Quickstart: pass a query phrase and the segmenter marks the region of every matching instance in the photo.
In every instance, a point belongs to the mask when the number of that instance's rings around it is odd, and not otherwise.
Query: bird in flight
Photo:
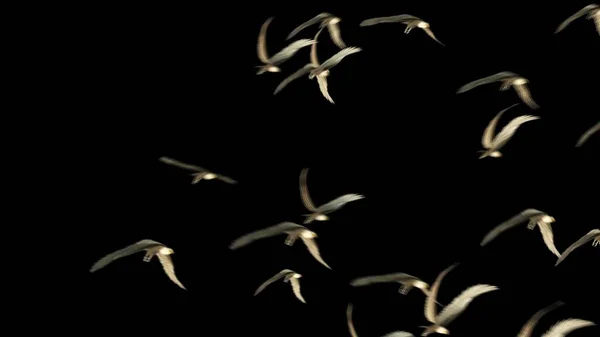
[[[414,335],[408,332],[402,331],[396,331],[389,333],[383,336],[384,337],[414,337]]]
[[[265,64],[261,66],[257,66],[258,69],[257,76],[266,72],[280,72],[281,70],[278,66],[296,54],[300,49],[315,43],[317,41],[306,39],[300,39],[290,44],[272,57],[269,57],[266,42],[266,36],[267,28],[274,17],[269,17],[263,24],[259,33],[257,48],[258,58]]]
[[[399,22],[407,25],[404,33],[407,34],[414,28],[420,28],[424,30],[431,38],[443,46],[445,46],[442,42],[438,40],[430,28],[430,24],[417,17],[411,15],[404,14],[400,15],[373,18],[362,21],[360,24],[361,27],[370,26],[382,23],[395,23]]]
[[[340,30],[339,25],[341,18],[335,16],[329,13],[324,12],[320,14],[305,22],[296,28],[287,36],[286,40],[290,39],[306,28],[315,24],[320,23],[320,29],[327,28],[329,32],[331,38],[335,45],[341,49],[346,48],[346,45],[342,39]]]
[[[579,18],[587,14],[587,19],[593,19],[595,22],[596,29],[599,35],[600,33],[600,5],[596,4],[591,4],[586,6],[568,18],[563,22],[559,25],[555,32],[555,34],[559,33],[567,27],[570,23]]]
[[[140,241],[107,255],[96,262],[89,271],[92,273],[104,267],[117,259],[131,255],[143,251],[147,251],[142,261],[147,262],[151,261],[152,257],[156,255],[169,279],[183,289],[186,289],[176,276],[173,263],[169,255],[174,254],[174,250],[159,242],[147,239]]]
[[[517,337],[531,337],[533,329],[534,329],[540,319],[549,312],[556,309],[565,303],[558,301],[536,312],[526,323],[521,329]]]
[[[307,303],[306,302],[301,293],[300,288],[300,284],[299,280],[302,276],[301,274],[297,273],[292,270],[288,269],[284,269],[267,280],[258,287],[254,294],[254,296],[258,295],[261,292],[269,285],[283,278],[284,283],[290,283],[294,294],[298,300],[299,300],[303,303]]]
[[[600,130],[600,122],[598,122],[584,133],[578,140],[577,144],[576,142],[576,147],[581,147],[589,138],[589,137],[595,133]]]
[[[458,89],[457,94],[463,93],[485,84],[501,81],[502,83],[500,90],[504,91],[509,89],[512,85],[520,99],[532,109],[538,109],[539,105],[532,99],[530,92],[527,86],[528,80],[525,78],[515,73],[505,71],[467,83]]]
[[[402,273],[391,273],[382,275],[368,276],[357,278],[351,281],[350,284],[355,287],[365,286],[380,283],[399,283],[403,285],[399,288],[399,293],[405,295],[414,287],[419,289],[427,296],[429,292],[429,285],[418,278],[414,276],[408,274]]]
[[[168,157],[160,157],[159,160],[164,163],[170,165],[178,167],[184,169],[197,172],[192,174],[193,177],[192,184],[195,184],[202,180],[211,180],[215,178],[230,184],[237,184],[237,182],[231,178],[220,174],[217,174],[208,170],[198,166],[185,163],[179,161]]]
[[[586,327],[594,326],[596,325],[594,322],[586,320],[570,318],[559,322],[552,326],[547,332],[542,335],[542,337],[564,337],[570,333],[576,330]]]
[[[479,151],[480,155],[479,159],[490,157],[497,158],[502,157],[502,153],[499,151],[513,136],[519,127],[524,123],[535,120],[540,119],[538,116],[524,115],[514,118],[507,124],[504,127],[499,133],[494,136],[495,130],[499,120],[503,113],[518,104],[515,104],[501,111],[490,121],[483,134],[481,143],[485,150]]]
[[[320,221],[325,221],[330,218],[326,215],[339,209],[350,202],[365,198],[363,195],[353,194],[347,194],[337,198],[319,207],[315,207],[309,194],[307,184],[307,180],[308,168],[306,168],[301,171],[300,178],[300,189],[301,199],[306,209],[313,213],[305,215],[307,217],[304,222],[304,224],[310,223],[315,220]]]
[[[535,209],[527,209],[507,220],[490,231],[483,239],[480,244],[481,246],[485,246],[503,232],[524,222],[528,221],[527,229],[532,230],[537,226],[540,230],[541,234],[546,245],[551,252],[559,258],[561,255],[556,248],[554,242],[554,238],[551,223],[555,222],[554,218],[545,213]]]
[[[249,233],[238,238],[231,243],[229,247],[232,251],[238,249],[258,240],[283,234],[287,235],[285,242],[285,245],[292,246],[299,237],[306,246],[310,253],[316,260],[329,269],[331,268],[322,258],[318,247],[314,239],[318,236],[316,233],[307,229],[306,227],[290,222],[283,222],[276,225]]]
[[[555,265],[556,266],[562,262],[572,251],[581,246],[593,240],[592,245],[594,247],[600,245],[600,229],[593,229],[585,235],[568,247],[560,256]]]

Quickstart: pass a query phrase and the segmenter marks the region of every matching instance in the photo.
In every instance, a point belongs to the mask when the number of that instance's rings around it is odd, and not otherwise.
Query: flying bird
[[[592,245],[594,247],[600,245],[600,229],[593,229],[585,235],[568,247],[560,256],[555,265],[556,266],[562,262],[572,251],[589,242],[593,240]]]
[[[352,303],[348,303],[346,313],[347,323],[350,334],[353,337],[358,337],[354,326],[352,317],[353,309],[353,305]]]
[[[518,104],[515,104],[499,112],[490,122],[484,131],[482,138],[481,143],[485,150],[479,151],[480,155],[479,159],[490,157],[497,158],[502,157],[502,153],[499,151],[513,136],[520,126],[524,123],[540,119],[538,116],[524,115],[514,118],[507,124],[504,127],[499,133],[494,136],[495,130],[498,122],[503,113]]]
[[[304,224],[310,223],[315,220],[320,221],[325,221],[330,219],[326,214],[331,213],[341,208],[346,204],[353,201],[359,200],[364,198],[364,195],[352,194],[347,194],[337,198],[319,207],[315,207],[309,194],[306,179],[307,181],[308,168],[306,168],[301,171],[300,178],[300,185],[301,199],[304,205],[311,214],[306,214],[306,218]]]
[[[584,133],[578,140],[576,147],[581,147],[589,138],[589,137],[595,133],[600,130],[600,122],[598,122]]]
[[[558,301],[536,312],[526,323],[521,329],[517,337],[531,337],[533,329],[534,329],[540,319],[546,314],[551,311],[556,309],[565,303]]]
[[[399,22],[407,25],[404,33],[407,34],[414,28],[420,28],[424,30],[431,38],[443,46],[445,46],[442,42],[437,39],[434,34],[430,28],[430,24],[417,17],[411,15],[404,14],[400,15],[374,18],[365,20],[360,23],[360,27],[370,26],[382,23],[395,23]]]
[[[164,163],[170,165],[178,167],[184,169],[197,172],[192,174],[193,177],[192,184],[195,184],[202,180],[211,180],[215,178],[230,184],[237,184],[237,182],[231,178],[220,174],[217,174],[201,167],[194,165],[189,164],[167,157],[160,157],[159,160]]]
[[[265,64],[261,66],[257,66],[258,69],[257,76],[266,72],[280,72],[281,70],[278,66],[296,54],[300,49],[315,43],[317,41],[306,39],[301,39],[294,42],[289,45],[270,58],[269,56],[266,44],[266,32],[269,25],[273,18],[274,17],[270,17],[262,24],[258,39],[257,48],[258,58]]]
[[[555,35],[563,30],[573,21],[587,14],[587,19],[593,19],[595,22],[596,29],[599,35],[600,33],[600,6],[596,4],[591,4],[586,6],[568,18],[563,22],[559,25],[555,32]]]
[[[552,326],[547,332],[542,335],[542,337],[564,337],[573,331],[586,327],[595,326],[595,322],[579,319],[570,318],[559,322]]]
[[[283,278],[284,283],[290,283],[295,296],[297,297],[297,299],[306,304],[306,302],[302,295],[300,291],[300,284],[299,280],[302,276],[301,274],[297,273],[292,270],[288,269],[284,269],[260,285],[255,292],[254,296],[258,295],[261,292],[269,285]]]
[[[399,293],[406,295],[413,287],[420,289],[427,297],[428,293],[429,285],[418,278],[414,276],[408,274],[402,273],[392,273],[381,275],[369,276],[357,278],[351,281],[350,284],[355,287],[365,286],[374,284],[383,283],[399,283],[403,285],[399,288]]]
[[[109,254],[97,261],[90,270],[92,273],[104,267],[117,259],[131,255],[143,251],[147,251],[142,261],[147,262],[151,261],[152,257],[156,255],[158,258],[165,272],[171,281],[178,285],[182,289],[186,289],[178,279],[175,274],[173,262],[169,256],[174,253],[174,250],[159,242],[151,240],[145,239]]]
[[[482,247],[486,245],[500,234],[507,230],[512,228],[524,222],[528,221],[527,229],[532,230],[537,226],[540,230],[541,234],[546,245],[551,252],[559,258],[561,255],[556,248],[554,242],[554,238],[552,230],[551,223],[555,222],[554,218],[545,213],[535,209],[527,209],[507,220],[490,231],[483,239],[480,244]]]
[[[408,332],[402,331],[396,331],[389,333],[383,336],[384,337],[414,337],[414,335]]]
[[[314,239],[318,236],[316,233],[307,229],[306,227],[290,222],[283,222],[276,225],[249,233],[238,238],[231,243],[229,247],[232,251],[238,249],[258,240],[275,236],[282,234],[287,234],[285,245],[292,246],[299,237],[306,246],[310,253],[316,260],[329,269],[331,268],[322,258],[318,247]]]
[[[329,32],[331,38],[335,45],[342,49],[346,48],[346,45],[342,39],[340,30],[339,25],[341,18],[335,16],[329,13],[324,12],[320,14],[305,22],[296,28],[288,35],[286,39],[288,40],[290,39],[306,28],[315,24],[320,23],[320,29],[327,28]]]
[[[520,99],[532,109],[538,109],[539,106],[532,98],[527,85],[529,81],[525,78],[515,73],[505,71],[477,80],[471,82],[464,85],[458,89],[457,94],[463,93],[485,84],[501,81],[502,83],[500,90],[504,91],[509,89],[512,85]]]

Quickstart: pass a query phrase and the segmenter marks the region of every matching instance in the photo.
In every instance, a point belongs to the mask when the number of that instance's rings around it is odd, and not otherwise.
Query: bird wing
[[[425,308],[424,312],[427,320],[432,323],[436,323],[437,309],[436,304],[436,300],[439,289],[441,282],[446,275],[448,273],[458,265],[458,263],[455,263],[444,270],[438,275],[431,287],[428,295],[425,302]]]
[[[217,178],[220,180],[230,184],[237,184],[237,181],[229,177],[223,175],[217,174]]]
[[[385,335],[382,337],[414,337],[414,335],[408,332],[402,331],[394,331],[396,332],[392,332]]]
[[[273,19],[273,17],[269,17],[263,24],[261,27],[258,38],[257,47],[257,51],[258,57],[263,63],[268,64],[269,62],[269,57],[266,44],[266,35],[267,29],[269,25]]]
[[[342,49],[346,48],[346,45],[342,39],[340,29],[338,24],[337,23],[335,24],[329,24],[327,25],[330,36],[335,45]]]
[[[157,254],[157,255],[162,266],[169,279],[181,288],[185,290],[187,289],[183,286],[183,285],[178,279],[176,275],[174,270],[174,266],[171,258],[170,255],[162,254]]]
[[[596,237],[600,235],[600,229],[593,229],[585,235],[572,244],[566,249],[563,252],[560,256],[555,265],[555,266],[562,262],[572,251],[590,241]]]
[[[491,83],[502,80],[508,78],[518,76],[517,74],[510,72],[501,72],[496,74],[476,80],[468,83],[462,86],[457,90],[457,94],[463,93],[470,90],[474,89],[474,88],[482,85]]]
[[[184,169],[192,171],[201,172],[208,172],[208,170],[198,166],[189,164],[173,159],[169,157],[164,157],[164,156],[159,158],[159,162],[160,161],[166,164],[178,167]]]
[[[311,70],[315,68],[315,66],[311,64],[308,64],[301,68],[283,80],[276,88],[274,92],[274,96],[278,93],[290,83],[296,79],[308,74]]]
[[[598,18],[597,16],[595,17],[594,18],[596,29],[599,35],[600,35],[600,18]]]
[[[517,103],[501,111],[490,121],[488,125],[484,131],[482,139],[482,146],[487,149],[490,149],[492,146],[495,130],[499,120],[504,112],[513,107],[519,104]]]
[[[340,208],[346,204],[353,201],[359,200],[364,198],[364,195],[352,194],[346,194],[335,199],[323,205],[318,207],[317,210],[322,213],[329,213]]]
[[[325,13],[321,13],[307,21],[303,23],[292,31],[287,37],[286,39],[289,39],[293,37],[298,34],[298,33],[304,29],[317,23],[320,22],[326,18],[331,16],[333,16],[329,13],[323,12]]]
[[[493,141],[492,148],[496,150],[501,148],[513,137],[515,133],[521,125],[527,122],[537,120],[541,117],[528,115],[524,115],[515,118],[506,125],[503,128],[496,136]]]
[[[295,273],[291,270],[287,269],[283,269],[283,270],[273,276],[264,282],[258,287],[254,293],[254,296],[258,295],[261,292],[269,285],[278,280],[283,278],[287,275],[293,273]]]
[[[503,232],[520,224],[524,222],[529,220],[532,216],[543,214],[543,212],[533,209],[527,209],[522,212],[512,217],[506,221],[497,226],[489,232],[486,235],[480,244],[481,246],[485,246],[487,244]]]
[[[458,296],[449,304],[444,308],[436,318],[436,323],[442,326],[446,326],[450,323],[462,313],[469,305],[473,299],[481,295],[493,291],[500,289],[496,286],[484,284],[480,284],[469,287]]]
[[[531,337],[532,332],[534,328],[538,322],[544,315],[553,310],[563,305],[563,302],[558,301],[536,312],[526,323],[522,328],[517,336],[518,337]]]
[[[306,302],[302,295],[300,291],[300,284],[299,279],[295,278],[291,278],[290,281],[292,288],[293,291],[295,295],[301,302],[306,303]]]
[[[160,243],[152,240],[142,240],[105,256],[93,264],[89,272],[94,272],[104,267],[112,262],[117,259],[134,254],[148,248],[164,245]]]
[[[570,318],[559,322],[552,326],[547,332],[542,335],[542,337],[563,337],[575,330],[582,328],[596,325],[594,322],[585,320],[579,319]]]
[[[428,35],[434,40],[443,46],[445,46],[442,42],[438,40],[430,28],[424,28],[424,30],[427,34]]]
[[[558,33],[563,30],[573,21],[579,18],[587,13],[593,9],[598,8],[599,6],[595,4],[591,4],[586,6],[571,16],[569,17],[559,25],[554,34]]]
[[[322,258],[320,254],[320,252],[315,240],[310,238],[306,238],[303,236],[301,236],[302,241],[303,241],[310,253],[316,260],[329,269],[331,269],[331,268]]]
[[[361,28],[362,27],[366,26],[370,26],[382,23],[394,23],[398,22],[402,23],[406,23],[410,21],[417,20],[421,20],[415,16],[404,14],[401,15],[390,16],[384,17],[378,17],[365,20],[360,23]]]
[[[349,55],[362,51],[362,49],[358,47],[349,47],[339,51],[322,64],[319,68],[325,70],[329,69],[333,67],[339,63],[342,59]]]
[[[539,105],[532,99],[530,92],[527,86],[528,85],[523,84],[521,85],[515,85],[514,87],[517,94],[522,101],[532,109],[539,109]]]
[[[588,140],[591,135],[600,130],[600,122],[598,122],[584,133],[578,140],[576,147],[579,147],[583,145]],[[600,20],[598,21],[599,23],[600,21]]]
[[[305,229],[306,227],[290,222],[283,222],[276,225],[252,232],[242,236],[233,241],[230,245],[229,248],[233,250],[240,248],[249,244],[257,240],[274,236],[284,233],[291,230],[301,229]]]
[[[542,235],[544,242],[550,251],[555,255],[560,258],[561,255],[556,248],[554,242],[554,238],[552,229],[551,224],[540,222],[538,226]]]
[[[269,59],[270,63],[276,65],[280,64],[284,62],[296,54],[298,50],[305,47],[316,43],[316,41],[308,39],[301,39],[291,43]]]
[[[353,309],[353,304],[349,303],[347,307],[346,313],[347,321],[348,328],[351,336],[354,337],[358,337],[354,326],[352,317]]]
[[[317,212],[317,210],[313,203],[308,191],[307,182],[307,180],[308,168],[304,168],[301,172],[300,177],[300,184],[301,198],[304,205],[310,212]]]
[[[317,42],[313,44],[312,43],[310,57],[311,63],[317,67],[320,65],[317,55],[317,52],[318,38],[323,29],[322,27],[316,34],[314,38],[314,40]]]
[[[368,276],[357,278],[351,281],[350,284],[355,287],[369,285],[377,283],[399,282],[403,282],[415,280],[420,280],[416,277],[408,274],[402,273],[389,273],[391,274],[376,275],[372,276]]]
[[[328,86],[327,79],[326,77],[321,75],[316,75],[319,88],[322,94],[330,103],[335,104],[334,100],[331,97],[328,91]]]

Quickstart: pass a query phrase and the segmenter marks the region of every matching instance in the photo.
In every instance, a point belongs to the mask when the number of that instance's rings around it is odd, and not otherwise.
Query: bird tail
[[[481,150],[476,153],[480,153],[479,159],[481,159],[485,158],[489,156],[491,152],[488,150]]]

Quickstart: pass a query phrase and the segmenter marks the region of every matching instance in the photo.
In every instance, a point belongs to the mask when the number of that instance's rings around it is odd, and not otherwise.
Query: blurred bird
[[[342,49],[346,48],[346,45],[342,39],[340,30],[339,25],[341,18],[335,16],[329,13],[324,12],[320,14],[305,22],[296,28],[288,35],[286,39],[288,40],[296,35],[301,31],[306,28],[315,24],[320,23],[320,29],[327,28],[329,32],[331,38],[335,45]]]
[[[555,265],[556,266],[562,262],[572,251],[581,246],[587,243],[593,239],[592,246],[594,247],[600,245],[600,229],[593,229],[570,246],[561,254]]]
[[[211,180],[215,178],[230,184],[237,184],[237,181],[233,180],[233,179],[223,175],[217,174],[201,167],[181,162],[177,160],[167,157],[160,157],[159,160],[164,163],[170,165],[178,167],[184,169],[198,172],[191,175],[194,177],[191,184],[195,184],[202,180]]]
[[[420,28],[424,30],[431,38],[443,46],[445,46],[442,42],[437,39],[434,34],[430,28],[430,24],[417,17],[411,15],[403,14],[401,15],[392,16],[384,17],[379,17],[365,20],[360,23],[360,27],[370,26],[382,23],[395,23],[399,22],[408,25],[403,33],[407,34],[414,28]]]
[[[303,224],[311,223],[315,220],[320,221],[325,221],[330,219],[326,214],[331,213],[341,208],[346,204],[353,201],[359,200],[364,198],[364,195],[352,194],[347,194],[337,198],[317,208],[314,204],[309,194],[306,180],[307,180],[308,167],[301,171],[300,178],[300,185],[301,199],[304,205],[311,214],[304,215],[307,217]]]
[[[260,285],[255,292],[254,295],[255,296],[262,292],[266,287],[274,282],[283,278],[284,283],[290,283],[292,287],[294,294],[301,302],[306,303],[306,302],[302,295],[300,291],[300,284],[299,279],[303,276],[297,273],[292,270],[288,269],[284,269]]]
[[[355,287],[365,286],[380,283],[389,283],[393,282],[402,284],[398,292],[405,295],[414,287],[420,289],[427,297],[429,293],[429,285],[418,278],[414,276],[408,274],[402,273],[392,273],[381,275],[369,276],[357,278],[351,281],[350,284]]]
[[[515,73],[509,72],[501,72],[496,74],[470,82],[458,89],[457,94],[463,93],[485,84],[489,84],[494,82],[501,81],[502,83],[500,90],[504,91],[509,89],[512,85],[520,99],[532,109],[538,109],[539,107],[532,98],[528,88],[526,84],[529,82],[527,79]]]
[[[351,336],[354,337],[358,337],[353,322],[352,315],[353,309],[353,305],[352,303],[348,303],[346,312],[347,324]]]
[[[573,21],[587,14],[587,19],[593,19],[595,22],[596,29],[599,35],[600,33],[600,6],[596,4],[591,4],[586,6],[568,18],[563,22],[559,25],[555,32],[555,34],[559,33],[569,25]]]
[[[485,158],[489,156],[495,158],[502,157],[502,153],[499,151],[513,136],[520,126],[524,123],[535,120],[540,119],[538,116],[524,115],[514,118],[507,124],[504,127],[498,134],[494,136],[495,131],[498,121],[504,112],[519,104],[515,104],[499,112],[490,122],[484,131],[481,142],[483,147],[487,150],[479,151],[480,155],[479,159]]]
[[[414,335],[408,332],[402,331],[396,331],[389,333],[383,336],[384,337],[414,337]]]
[[[542,335],[542,337],[564,337],[573,331],[579,329],[586,327],[595,326],[595,322],[579,319],[570,318],[559,322],[552,326],[547,332]]]
[[[579,147],[583,145],[589,138],[592,135],[596,132],[600,130],[600,122],[598,122],[584,133],[578,140],[576,147]]]
[[[283,222],[276,225],[249,233],[238,238],[231,243],[229,247],[232,251],[238,249],[258,240],[275,236],[282,234],[287,234],[285,245],[292,246],[299,237],[306,246],[312,256],[319,262],[331,270],[331,267],[322,259],[317,245],[314,239],[318,236],[316,233],[307,229],[306,227],[290,222]]]
[[[281,70],[278,66],[296,54],[298,50],[315,43],[316,41],[305,39],[301,39],[294,42],[289,45],[270,58],[269,56],[266,44],[266,33],[268,26],[274,17],[270,17],[262,24],[258,39],[257,48],[258,58],[265,64],[262,66],[257,66],[258,69],[257,76],[266,72],[280,72]]]
[[[544,315],[553,310],[565,304],[562,301],[558,301],[536,312],[526,323],[521,329],[517,337],[531,337],[533,329],[534,329],[538,322]]]
[[[545,213],[535,209],[527,209],[522,212],[514,216],[508,220],[502,223],[493,229],[485,236],[480,244],[482,246],[486,245],[500,234],[509,229],[515,227],[523,222],[528,221],[527,229],[532,230],[537,226],[540,230],[541,234],[546,245],[551,252],[559,258],[560,254],[555,247],[551,223],[555,222],[554,218]]]
[[[162,243],[146,239],[147,240],[142,240],[110,254],[97,261],[90,270],[92,273],[104,267],[117,259],[131,255],[143,251],[147,251],[142,261],[147,262],[151,261],[152,257],[156,255],[157,256],[165,272],[171,281],[178,285],[181,289],[186,289],[177,278],[174,271],[174,266],[172,261],[170,255],[174,253],[173,249],[169,248]]]

